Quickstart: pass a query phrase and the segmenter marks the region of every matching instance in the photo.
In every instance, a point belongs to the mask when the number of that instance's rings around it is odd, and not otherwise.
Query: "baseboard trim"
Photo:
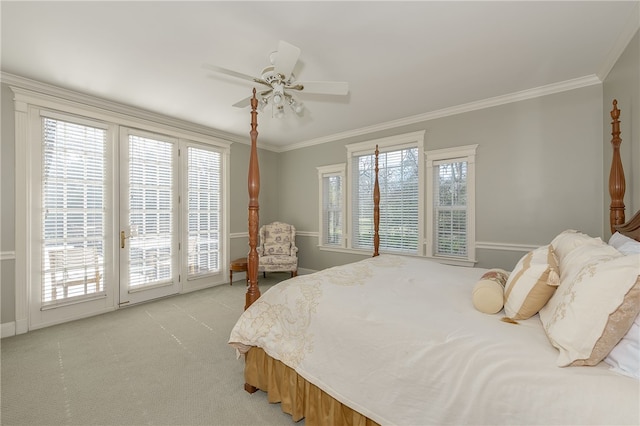
[[[16,335],[16,326],[15,322],[11,322],[7,323],[2,323],[0,326],[0,338],[10,337]]]

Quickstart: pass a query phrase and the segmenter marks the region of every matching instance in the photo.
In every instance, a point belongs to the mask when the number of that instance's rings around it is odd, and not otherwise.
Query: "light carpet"
[[[1,339],[1,402],[0,421],[4,425],[293,425],[290,415],[282,413],[280,404],[269,404],[264,391],[249,394],[243,390],[243,359],[237,359],[234,351],[227,343],[232,328],[244,308],[246,287],[239,280],[232,286],[224,285],[126,308],[106,314],[34,331],[22,335]],[[261,292],[289,275],[273,273],[259,280]]]

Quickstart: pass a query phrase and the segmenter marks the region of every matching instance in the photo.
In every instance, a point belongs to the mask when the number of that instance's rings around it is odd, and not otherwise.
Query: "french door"
[[[31,169],[39,175],[34,181],[29,213],[33,243],[29,244],[31,293],[29,328],[39,328],[186,291],[196,290],[225,282],[226,274],[222,266],[226,264],[223,215],[224,171],[229,149],[189,140],[115,125],[111,123],[43,110],[32,116],[33,142]]]
[[[180,289],[179,224],[179,195],[180,183],[178,179],[178,140],[129,129],[123,128],[120,135],[120,205],[119,256],[119,302],[120,306],[144,301],[178,293]]]

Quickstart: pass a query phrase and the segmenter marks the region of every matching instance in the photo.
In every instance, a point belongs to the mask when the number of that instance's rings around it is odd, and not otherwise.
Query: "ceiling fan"
[[[348,82],[320,81],[297,81],[293,71],[301,52],[300,48],[284,41],[279,41],[278,50],[271,53],[270,58],[271,65],[263,69],[260,77],[254,77],[238,72],[210,64],[202,64],[205,68],[218,73],[224,74],[266,86],[266,90],[259,92],[258,103],[261,111],[265,106],[271,105],[273,109],[273,115],[278,118],[284,117],[284,109],[286,105],[299,116],[303,115],[305,108],[303,104],[295,98],[292,92],[329,95],[348,95]],[[240,108],[250,105],[251,96],[237,102],[232,106]]]

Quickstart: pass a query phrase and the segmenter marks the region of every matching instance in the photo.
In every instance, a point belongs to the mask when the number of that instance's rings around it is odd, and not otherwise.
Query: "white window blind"
[[[189,276],[217,272],[220,268],[221,211],[221,154],[213,151],[188,146],[188,251],[187,255]]]
[[[329,174],[322,177],[322,186],[323,190],[322,199],[322,244],[330,246],[342,246],[343,236],[343,188],[344,176],[341,174]]]
[[[42,304],[51,304],[61,300],[104,292],[103,269],[105,230],[105,208],[104,204],[106,159],[105,160],[107,129],[46,117],[42,117],[43,134],[42,225]]]
[[[418,253],[419,190],[418,147],[411,147],[379,153],[380,218],[380,250],[411,253]],[[367,154],[353,157],[353,169],[356,173],[353,180],[353,238],[352,247],[357,248],[373,248],[373,194],[375,174],[374,155]]]
[[[467,257],[468,252],[467,235],[467,226],[468,222],[467,213],[467,161],[441,161],[434,163],[434,195],[435,247],[435,255],[458,257]]]
[[[172,151],[173,147],[172,143],[135,135],[129,135],[129,212],[130,224],[137,236],[130,240],[129,271],[129,286],[133,288],[151,283],[155,284],[170,281],[172,276],[172,229],[174,210],[172,203],[174,184]]]

